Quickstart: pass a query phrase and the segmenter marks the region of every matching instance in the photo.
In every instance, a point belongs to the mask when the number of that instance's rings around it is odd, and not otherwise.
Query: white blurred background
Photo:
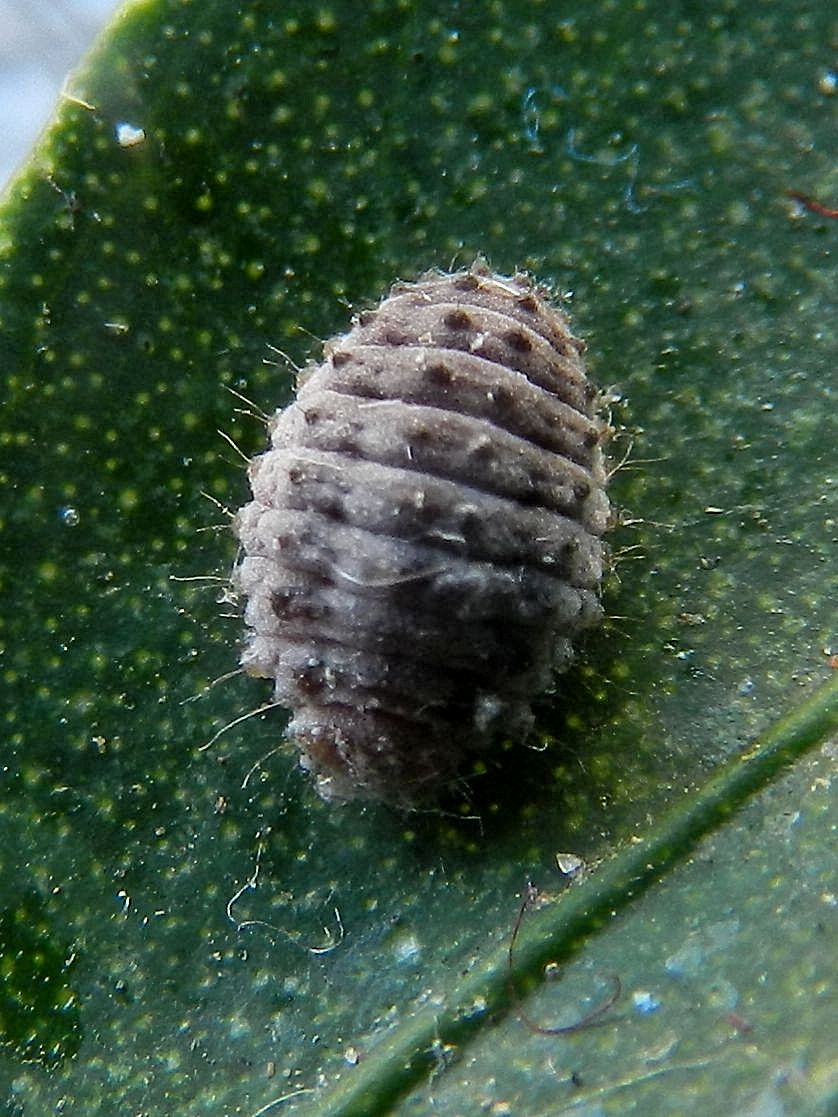
[[[69,71],[78,64],[113,10],[119,6],[119,0],[0,0],[0,192],[23,159],[53,112]]]

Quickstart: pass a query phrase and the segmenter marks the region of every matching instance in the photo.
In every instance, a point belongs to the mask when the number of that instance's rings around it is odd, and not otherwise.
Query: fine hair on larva
[[[532,726],[531,702],[572,659],[572,640],[602,617],[599,594],[610,514],[603,449],[609,424],[598,415],[598,395],[585,374],[584,347],[546,291],[524,274],[497,276],[481,260],[466,270],[427,273],[413,283],[397,282],[376,308],[356,315],[348,332],[324,343],[322,359],[299,371],[296,398],[268,419],[269,448],[248,464],[251,497],[233,519],[241,547],[233,579],[245,603],[246,642],[240,662],[249,673],[274,680],[273,701],[292,711],[287,732],[325,800],[373,798],[407,806],[430,801],[499,739],[524,737]]]

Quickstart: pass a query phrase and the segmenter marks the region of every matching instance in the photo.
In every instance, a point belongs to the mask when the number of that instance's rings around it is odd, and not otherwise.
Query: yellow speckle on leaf
[[[316,23],[317,29],[323,33],[335,33],[337,26],[337,22],[334,13],[330,10],[326,9],[322,9],[317,13]]]
[[[37,575],[40,581],[49,584],[53,584],[58,580],[60,573],[60,568],[57,563],[50,560],[45,560],[37,566]]]
[[[117,499],[118,506],[122,512],[130,512],[136,508],[140,502],[139,492],[133,486],[122,490]]]

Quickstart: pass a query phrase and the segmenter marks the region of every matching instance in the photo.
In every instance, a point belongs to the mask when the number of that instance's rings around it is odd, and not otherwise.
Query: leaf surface
[[[3,989],[0,1085],[9,1112],[96,1111],[166,1113],[364,1112],[551,1113],[821,1113],[835,1100],[834,1051],[828,1044],[836,903],[831,861],[836,572],[834,222],[787,197],[790,188],[834,204],[827,6],[714,7],[495,3],[468,9],[441,3],[238,4],[160,0],[126,6],[73,80],[52,125],[3,199],[0,219],[0,367],[2,371],[0,583],[5,725],[0,830]],[[234,675],[242,627],[226,586],[235,548],[226,513],[247,499],[242,456],[263,447],[265,413],[290,399],[294,371],[396,279],[481,255],[502,273],[525,267],[564,295],[618,429],[611,497],[623,509],[605,601],[609,619],[540,704],[537,736],[486,761],[447,813],[398,816],[381,807],[322,805],[298,769],[265,682]],[[515,956],[518,995],[530,1019],[564,1025],[586,1015],[619,976],[623,996],[599,1026],[562,1037],[531,1033],[510,1000],[506,949],[527,879],[539,886],[542,906],[525,914]],[[565,892],[556,854],[580,857],[588,876]],[[18,934],[23,909],[39,913],[25,942]]]

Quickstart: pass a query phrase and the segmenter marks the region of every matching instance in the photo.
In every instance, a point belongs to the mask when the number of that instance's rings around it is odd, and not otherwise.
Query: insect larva
[[[504,736],[523,737],[532,724],[530,701],[571,658],[571,638],[600,618],[599,589],[609,508],[601,443],[607,426],[595,414],[595,392],[586,377],[582,343],[571,334],[565,317],[526,276],[503,278],[479,264],[452,274],[429,273],[413,284],[397,284],[376,309],[358,315],[349,332],[326,343],[322,363],[302,370],[295,402],[270,419],[271,448],[249,464],[253,498],[235,518],[243,553],[234,577],[246,597],[247,644],[241,661],[249,672],[275,680],[275,700],[293,710],[289,730],[324,799],[377,798],[407,805],[427,798],[461,772],[466,757]]]

